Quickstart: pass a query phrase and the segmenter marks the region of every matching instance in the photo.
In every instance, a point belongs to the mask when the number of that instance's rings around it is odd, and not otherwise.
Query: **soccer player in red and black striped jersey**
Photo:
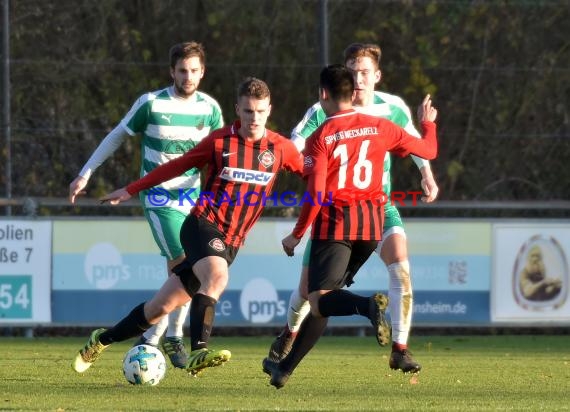
[[[248,77],[238,88],[236,111],[239,119],[230,126],[214,131],[184,155],[155,169],[142,178],[102,198],[112,204],[127,200],[137,193],[180,175],[188,169],[207,167],[204,185],[196,204],[182,226],[180,238],[186,254],[186,260],[173,270],[178,276],[171,276],[152,299],[134,308],[130,314],[113,327],[93,337],[77,356],[82,358],[85,363],[92,363],[108,345],[136,336],[156,322],[163,316],[192,298],[190,315],[191,349],[187,370],[194,375],[206,368],[219,365],[229,360],[231,353],[227,350],[211,350],[207,347],[214,319],[216,303],[228,283],[228,267],[233,261],[248,232],[260,216],[264,206],[264,197],[270,193],[279,170],[285,169],[300,174],[302,170],[302,157],[291,140],[265,128],[271,109],[269,88],[262,80]],[[193,197],[189,193],[179,196],[180,201],[192,201]]]
[[[418,111],[418,116],[422,121],[423,139],[417,139],[389,120],[359,113],[352,108],[354,82],[352,73],[344,65],[335,65],[324,68],[320,76],[319,100],[328,118],[307,140],[304,153],[304,174],[312,201],[304,204],[293,232],[282,241],[285,252],[291,257],[304,233],[312,226],[312,243],[309,262],[308,290],[311,313],[304,321],[288,355],[278,363],[264,359],[263,368],[271,374],[271,384],[277,388],[282,387],[301,360],[317,341],[324,330],[330,316],[347,316],[359,314],[368,317],[373,324],[379,345],[386,345],[390,340],[390,328],[384,315],[389,298],[379,293],[371,297],[363,297],[342,289],[348,276],[353,276],[376,248],[382,237],[384,204],[387,200],[382,188],[382,175],[384,158],[387,151],[403,157],[411,153],[426,159],[434,159],[437,153],[437,144],[434,120],[438,114],[427,95]]]

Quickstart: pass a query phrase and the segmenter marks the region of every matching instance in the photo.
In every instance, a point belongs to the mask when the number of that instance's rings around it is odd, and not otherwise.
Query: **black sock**
[[[289,354],[279,363],[279,367],[283,372],[291,373],[316,343],[322,335],[328,323],[328,318],[315,317],[310,313],[305,319],[302,324]]]
[[[325,317],[336,316],[348,316],[357,314],[368,317],[370,302],[369,297],[360,296],[343,289],[333,290],[324,295],[319,298],[318,308],[321,315]]]
[[[100,335],[99,340],[103,345],[119,342],[138,336],[151,327],[144,315],[144,308],[145,302],[144,302],[137,306],[124,318],[111,328],[107,330]]]
[[[209,338],[211,333],[215,315],[215,306],[217,302],[213,297],[198,293],[193,296],[190,311],[190,326],[191,350],[201,349],[207,347]]]

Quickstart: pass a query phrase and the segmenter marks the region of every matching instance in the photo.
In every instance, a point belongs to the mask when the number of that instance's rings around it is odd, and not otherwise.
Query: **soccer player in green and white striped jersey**
[[[389,364],[392,369],[399,369],[405,372],[417,372],[422,368],[413,358],[407,348],[407,344],[411,323],[413,304],[413,297],[405,231],[397,208],[388,201],[385,205],[385,218],[383,238],[379,243],[377,252],[386,265],[389,273],[389,308],[392,326],[392,352]],[[347,47],[344,52],[344,63],[353,73],[355,81],[355,97],[353,101],[354,108],[363,113],[388,119],[400,126],[413,136],[421,138],[413,123],[409,109],[400,97],[374,90],[382,77],[379,65],[381,54],[380,47],[376,45],[355,43]],[[268,356],[269,360],[278,361],[288,353],[302,321],[309,312],[307,287],[310,241],[305,251],[299,287],[291,293],[287,317],[289,322],[272,344]],[[291,138],[299,150],[303,150],[307,138],[324,122],[326,115],[320,104],[316,103],[306,113],[303,119],[293,130]],[[432,174],[429,162],[420,158],[412,156],[422,175],[422,185],[425,195],[421,200],[431,203],[437,196],[438,188]],[[388,152],[384,161],[383,190],[390,200],[391,185],[390,168],[392,162]]]
[[[219,104],[210,96],[197,89],[205,71],[205,53],[201,44],[194,42],[175,44],[170,50],[170,72],[173,82],[171,86],[141,95],[123,119],[104,139],[93,153],[77,177],[70,185],[70,202],[74,203],[76,196],[82,193],[94,171],[130,136],[141,135],[141,162],[140,177],[144,176],[158,166],[179,157],[197,144],[212,131],[223,126],[223,118]],[[168,274],[172,275],[172,269],[184,260],[185,256],[179,237],[181,225],[192,208],[192,203],[187,199],[179,200],[180,191],[187,197],[194,199],[198,198],[200,186],[200,170],[192,169],[182,175],[163,184],[159,187],[140,193],[140,200],[154,238],[162,254],[166,257]],[[158,346],[161,336],[167,331],[162,346],[175,367],[185,368],[188,356],[183,343],[183,328],[190,302],[161,320],[157,325],[146,332],[137,343],[144,343]]]

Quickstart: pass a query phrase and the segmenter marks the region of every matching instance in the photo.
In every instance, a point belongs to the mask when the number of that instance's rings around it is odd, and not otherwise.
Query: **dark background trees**
[[[227,123],[234,118],[235,86],[244,76],[253,75],[266,80],[272,89],[274,110],[270,121],[273,128],[287,135],[309,106],[316,101],[318,73],[321,67],[320,0],[22,0],[10,1],[10,15],[13,196],[66,197],[69,184],[100,140],[114,127],[141,93],[169,85],[168,50],[173,43],[192,39],[202,42],[207,50],[207,72],[200,88],[219,100]],[[570,121],[568,107],[570,99],[570,8],[567,1],[328,0],[329,63],[340,62],[343,48],[353,41],[378,42],[383,49],[381,90],[400,95],[414,109],[425,93],[431,93],[439,110],[440,156],[432,164],[441,188],[440,200],[567,200],[570,196]],[[91,178],[89,196],[94,197],[138,177],[139,140],[131,139]],[[394,189],[418,190],[420,176],[410,159],[394,160]],[[0,162],[0,182],[4,188],[6,162]]]

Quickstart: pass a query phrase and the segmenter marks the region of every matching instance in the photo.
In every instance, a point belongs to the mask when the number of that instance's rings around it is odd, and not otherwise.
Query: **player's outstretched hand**
[[[294,250],[296,246],[300,243],[300,239],[295,238],[292,234],[290,234],[282,240],[282,245],[285,252],[289,257],[294,256]]]
[[[76,196],[83,195],[86,193],[83,189],[85,188],[89,180],[81,176],[77,176],[71,184],[70,183],[69,190],[69,199],[70,203],[74,204]]]
[[[432,174],[428,177],[422,178],[421,182],[421,186],[425,195],[421,197],[422,202],[430,203],[434,201],[437,197],[439,190],[437,184],[433,178]]]
[[[424,99],[422,103],[418,108],[418,117],[419,121],[427,121],[434,122],[437,116],[437,110],[432,105],[431,97],[428,93]]]
[[[129,200],[131,196],[124,187],[115,191],[100,198],[101,203],[109,202],[112,205],[116,205],[122,202]]]

